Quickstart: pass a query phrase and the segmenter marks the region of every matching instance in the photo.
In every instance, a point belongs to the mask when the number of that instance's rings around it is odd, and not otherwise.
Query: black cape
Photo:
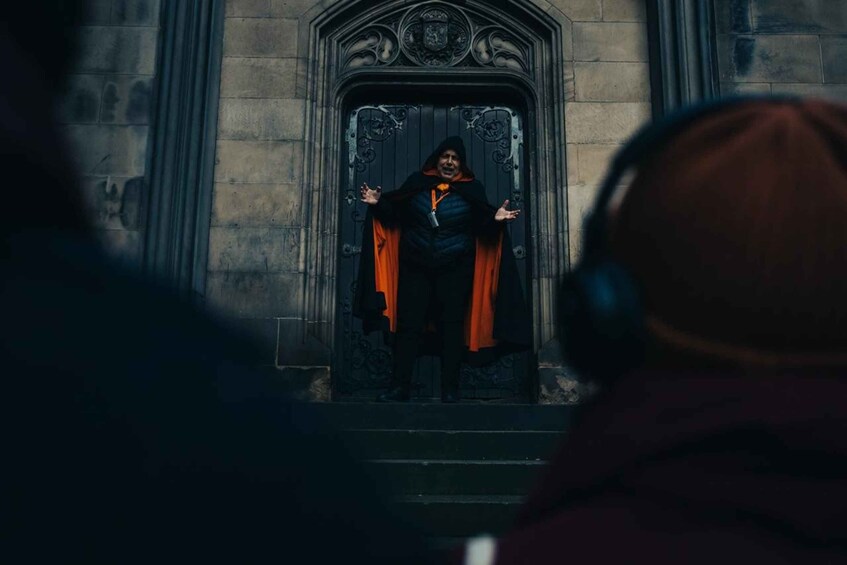
[[[503,223],[493,222],[491,227],[476,236],[492,242],[502,233],[501,261],[498,276],[498,289],[495,302],[493,336],[498,342],[496,346],[467,352],[465,361],[473,365],[483,365],[493,362],[502,355],[528,349],[531,342],[531,334],[529,314],[513,254],[510,239]],[[363,228],[362,249],[353,308],[353,313],[363,321],[363,332],[368,333],[378,330],[385,332],[387,341],[391,341],[393,336],[389,330],[389,319],[385,316],[386,302],[384,294],[376,289],[374,246],[374,219],[372,206],[368,206]],[[399,189],[385,193],[381,197],[392,203],[404,202],[422,190],[428,190],[442,181],[438,177],[417,172],[410,175]],[[493,216],[496,210],[487,200],[483,184],[476,180],[457,183],[456,193],[465,198],[477,211],[482,208]],[[441,345],[434,334],[426,333],[418,354],[439,355]]]

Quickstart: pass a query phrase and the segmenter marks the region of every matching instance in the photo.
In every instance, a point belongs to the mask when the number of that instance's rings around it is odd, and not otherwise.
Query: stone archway
[[[564,23],[527,1],[504,2],[493,8],[488,2],[469,0],[460,7],[437,0],[411,4],[402,0],[381,3],[352,0],[338,3],[316,14],[310,25],[311,48],[307,85],[308,90],[304,185],[308,220],[301,254],[306,261],[305,301],[310,333],[332,348],[337,305],[336,277],[339,206],[338,185],[342,183],[339,140],[344,124],[344,111],[352,93],[360,88],[499,88],[522,100],[527,110],[527,126],[531,139],[526,139],[529,199],[534,223],[531,236],[532,274],[528,283],[533,301],[533,323],[535,351],[553,337],[554,288],[568,264],[568,230],[564,125],[564,103],[567,97],[568,66],[565,62]]]

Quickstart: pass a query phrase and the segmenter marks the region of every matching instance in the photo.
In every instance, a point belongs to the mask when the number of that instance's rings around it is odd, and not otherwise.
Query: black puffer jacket
[[[448,266],[472,256],[474,249],[474,241],[472,231],[474,220],[471,204],[455,191],[451,191],[438,205],[437,210],[438,228],[433,228],[428,218],[431,208],[432,200],[431,191],[421,191],[411,198],[405,207],[403,224],[405,228],[401,238],[401,257],[421,265],[436,268]]]

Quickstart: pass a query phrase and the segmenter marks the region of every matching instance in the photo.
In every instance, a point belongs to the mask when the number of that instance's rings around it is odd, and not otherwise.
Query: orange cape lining
[[[501,230],[495,242],[486,242],[477,236],[473,287],[465,318],[465,344],[472,353],[498,344],[493,335],[495,305],[498,287],[503,236]],[[397,317],[397,295],[399,268],[399,244],[401,232],[400,228],[388,226],[373,217],[375,281],[376,291],[384,295],[386,307],[383,314],[389,321],[389,328],[392,333],[396,331]]]

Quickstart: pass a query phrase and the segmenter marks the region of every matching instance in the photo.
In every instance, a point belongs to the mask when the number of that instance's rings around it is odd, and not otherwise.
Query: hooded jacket
[[[586,406],[566,444],[553,456],[546,472],[530,496],[512,530],[497,542],[495,565],[574,563],[844,563],[847,554],[847,413],[844,409],[847,387],[844,375],[801,372],[721,373],[641,372],[631,373],[591,406]]]
[[[395,330],[398,276],[401,254],[410,252],[414,243],[400,244],[408,227],[411,210],[409,204],[422,194],[428,199],[433,188],[442,182],[435,169],[438,157],[447,149],[456,150],[460,160],[460,177],[451,182],[451,195],[443,201],[453,200],[467,209],[466,216],[470,218],[474,261],[474,285],[466,316],[466,331],[467,361],[472,364],[490,363],[500,355],[527,349],[531,341],[530,321],[516,266],[507,232],[502,224],[493,220],[496,209],[487,202],[484,186],[477,180],[467,165],[464,146],[459,137],[445,139],[426,160],[420,172],[412,173],[398,189],[382,194],[377,205],[369,206],[364,222],[361,257],[353,309],[353,314],[362,319],[364,332],[379,330],[392,334]],[[427,333],[419,354],[438,354],[441,342]],[[444,238],[441,246],[431,246],[428,251],[435,253],[449,249],[449,238]],[[463,229],[456,229],[452,235],[463,233]]]

